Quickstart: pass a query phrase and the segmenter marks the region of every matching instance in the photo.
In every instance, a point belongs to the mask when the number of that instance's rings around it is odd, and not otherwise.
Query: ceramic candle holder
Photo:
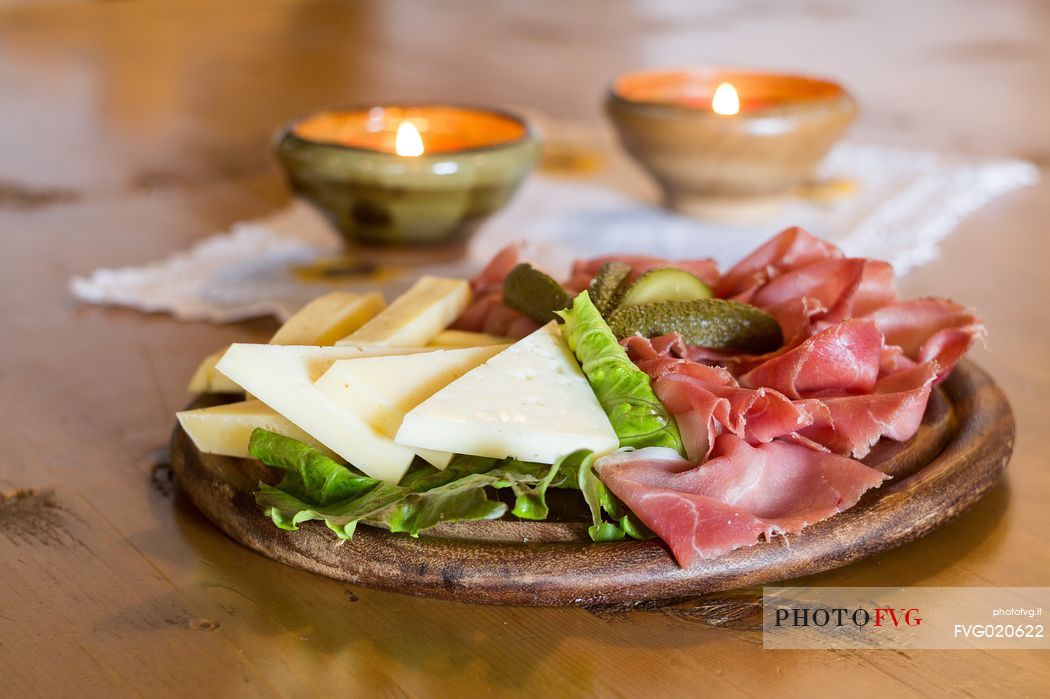
[[[441,105],[390,105],[327,110],[294,120],[279,131],[275,138],[276,152],[293,190],[317,206],[352,245],[435,245],[462,241],[483,219],[503,206],[538,160],[539,144],[529,124],[523,118],[494,109]]]
[[[816,166],[855,118],[858,106],[842,87],[832,82],[803,76],[701,68],[630,73],[617,77],[608,94],[606,108],[625,149],[652,174],[664,191],[668,205],[684,211],[704,210],[711,203],[771,197],[788,191],[812,174]]]

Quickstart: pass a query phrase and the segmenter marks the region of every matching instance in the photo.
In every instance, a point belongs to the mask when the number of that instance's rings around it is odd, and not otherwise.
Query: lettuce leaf
[[[596,542],[604,542],[621,540],[628,536],[635,539],[644,540],[656,536],[631,513],[627,510],[611,491],[609,491],[599,479],[593,468],[593,453],[586,452],[587,456],[576,465],[577,486],[581,492],[592,516],[592,525],[587,529],[591,539]],[[603,516],[604,512],[608,517]]]
[[[671,447],[684,456],[683,444],[674,418],[653,392],[648,375],[637,368],[627,355],[589,297],[586,290],[577,296],[569,309],[557,312],[564,321],[563,334],[580,363],[584,373],[609,419],[623,447],[641,448],[651,446]]]
[[[249,453],[268,465],[283,471],[282,480],[274,487],[261,482],[254,498],[277,527],[293,531],[304,521],[321,520],[341,539],[351,539],[359,522],[417,536],[419,532],[442,522],[468,521],[500,518],[507,510],[507,504],[490,498],[485,488],[510,488],[515,496],[514,514],[525,519],[545,519],[548,513],[545,497],[548,487],[563,487],[569,478],[559,470],[562,464],[575,456],[569,455],[553,465],[537,464],[513,460],[501,462],[494,459],[457,455],[443,472],[424,465],[410,470],[399,485],[393,485],[365,476],[301,442],[263,429],[256,429],[251,436]]]

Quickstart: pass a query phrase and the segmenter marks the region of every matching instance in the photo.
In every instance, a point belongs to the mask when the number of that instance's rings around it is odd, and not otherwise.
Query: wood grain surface
[[[267,148],[273,129],[294,115],[332,104],[399,98],[497,104],[596,123],[611,75],[636,68],[726,62],[831,75],[849,88],[863,108],[850,139],[913,148],[1026,158],[1045,168],[1050,163],[1049,8],[1039,0],[810,3],[556,2],[207,0],[4,0],[0,5],[0,312],[5,330],[0,349],[0,670],[3,696],[501,696],[843,696],[1039,696],[1050,683],[1045,651],[765,651],[740,598],[754,600],[754,590],[628,607],[496,607],[418,598],[353,586],[277,563],[230,540],[171,487],[166,454],[174,413],[191,400],[184,387],[200,357],[232,341],[265,341],[277,325],[268,319],[221,327],[74,303],[67,292],[68,277],[98,268],[150,262],[245,218],[264,215],[288,200]],[[844,586],[1012,586],[1050,584],[1050,429],[1049,335],[1050,179],[1006,196],[963,219],[936,259],[900,280],[904,296],[944,295],[977,308],[989,327],[989,343],[972,354],[1009,397],[1018,424],[1014,456],[1004,478],[961,515],[919,540],[797,583]]]

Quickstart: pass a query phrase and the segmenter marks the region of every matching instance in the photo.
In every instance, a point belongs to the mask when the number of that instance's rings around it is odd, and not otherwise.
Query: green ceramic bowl
[[[539,142],[526,119],[489,108],[435,105],[387,105],[376,107],[353,107],[322,111],[291,121],[275,136],[275,149],[292,189],[319,208],[351,244],[388,245],[437,245],[462,241],[489,215],[504,206],[539,158]],[[416,129],[426,149],[421,156],[395,154],[398,127],[407,120]]]

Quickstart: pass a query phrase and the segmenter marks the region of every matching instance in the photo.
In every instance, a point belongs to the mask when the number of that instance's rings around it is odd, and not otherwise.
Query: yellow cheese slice
[[[239,458],[250,458],[248,448],[251,433],[257,428],[266,429],[309,444],[329,454],[333,453],[285,418],[258,400],[250,400],[178,412],[177,417],[182,427],[201,452]]]
[[[221,373],[217,371],[216,366],[228,347],[207,356],[198,366],[193,375],[187,388],[189,392],[194,394],[207,393],[242,393],[243,389]]]
[[[412,287],[359,329],[338,341],[336,345],[379,346],[403,346],[420,347],[424,346],[461,314],[471,300],[472,293],[468,281],[460,279],[451,279],[423,276]]]
[[[386,306],[381,294],[377,292],[364,294],[342,291],[334,291],[310,301],[289,318],[270,340],[270,344],[281,345],[333,345],[335,341],[362,326]],[[190,381],[188,388],[189,393],[240,393],[243,389],[216,370],[216,365],[228,348],[223,348],[202,360]]]
[[[319,297],[306,304],[285,322],[270,340],[270,344],[281,345],[333,345],[338,340],[355,331],[383,310],[385,303],[381,294],[377,292],[364,294],[342,291],[335,291]]]
[[[458,330],[443,330],[431,340],[428,346],[438,348],[457,348],[512,344],[515,340],[511,338],[497,336],[484,333]]]

